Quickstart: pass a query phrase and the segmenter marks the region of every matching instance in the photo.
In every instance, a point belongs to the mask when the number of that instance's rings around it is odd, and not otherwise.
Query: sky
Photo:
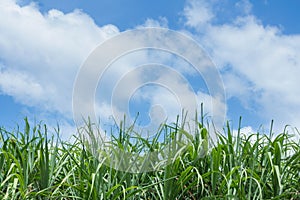
[[[178,1],[156,0],[151,1],[137,0],[101,0],[97,1],[87,0],[43,0],[39,1],[23,0],[1,0],[0,5],[0,125],[9,129],[17,126],[27,116],[33,124],[42,121],[53,127],[59,124],[63,133],[67,135],[75,130],[74,120],[73,93],[78,74],[91,54],[103,43],[127,31],[145,27],[156,27],[165,28],[179,32],[191,38],[200,45],[220,75],[224,87],[225,101],[211,94],[205,78],[195,72],[190,64],[167,52],[146,50],[135,51],[114,61],[97,87],[95,102],[92,102],[98,116],[106,129],[111,125],[109,121],[115,112],[121,116],[125,106],[129,107],[129,114],[133,119],[139,111],[141,115],[139,123],[144,126],[157,119],[174,121],[179,107],[178,101],[186,101],[195,97],[199,107],[199,102],[204,102],[206,116],[216,116],[215,120],[221,123],[225,112],[225,118],[231,122],[233,127],[237,128],[239,117],[242,116],[242,127],[245,132],[256,131],[263,127],[268,130],[272,118],[275,123],[275,130],[281,132],[286,124],[300,128],[300,90],[299,86],[300,64],[300,26],[298,22],[300,2],[296,0],[280,1],[260,0],[256,1],[244,0],[192,0]],[[134,67],[153,62],[166,66],[172,66],[175,74],[170,73],[171,68],[154,68],[148,72],[138,70]],[[143,85],[140,77],[146,73],[151,77],[170,87],[163,87],[153,84]],[[140,87],[128,97],[127,92],[130,84]],[[122,78],[127,77],[129,81],[119,87],[115,87]],[[115,102],[110,102],[115,88],[119,89]],[[118,46],[126,48],[126,41],[122,41]],[[126,105],[122,101],[125,97],[129,98]],[[134,36],[130,41],[135,42]]]

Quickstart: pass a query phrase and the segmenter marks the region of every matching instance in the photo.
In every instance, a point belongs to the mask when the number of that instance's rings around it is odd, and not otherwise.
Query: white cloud
[[[7,70],[4,72],[0,72],[0,85],[2,93],[12,96],[16,96],[17,100],[27,102],[25,103],[30,105],[34,102],[30,101],[33,99],[38,99],[43,98],[44,95],[46,95],[43,91],[42,86],[37,83],[25,74],[23,74],[18,71],[11,71]],[[30,90],[27,89],[30,88]]]
[[[210,53],[214,61],[222,72],[227,93],[230,97],[234,96],[238,98],[243,102],[245,106],[253,107],[253,102],[261,108],[257,113],[268,122],[272,119],[275,119],[276,130],[281,130],[285,124],[289,123],[294,126],[300,126],[300,103],[298,100],[300,97],[299,81],[300,67],[300,35],[284,35],[277,26],[265,26],[254,16],[250,14],[242,17],[237,16],[233,23],[215,24],[210,23],[205,29],[195,35]],[[250,12],[251,6],[248,1],[241,1],[242,9],[246,12]],[[188,19],[186,25],[192,25]],[[197,19],[197,14],[192,15]],[[186,7],[190,8],[190,4]],[[186,12],[190,15],[192,13]]]
[[[243,139],[247,139],[249,138],[250,143],[253,144],[257,141],[257,136],[254,134],[257,134],[257,131],[253,130],[254,129],[250,126],[246,126],[244,127],[240,127],[240,137]],[[238,130],[233,130],[232,134],[233,136],[233,137],[237,138],[238,134]],[[235,143],[237,144],[235,145],[241,145],[239,144]],[[262,133],[260,133],[261,135],[262,137]],[[265,140],[265,138],[262,139]]]
[[[168,26],[168,22],[167,18],[163,17],[159,17],[159,19],[157,20],[150,18],[148,18],[142,26],[138,26],[137,28],[142,27],[160,27],[167,28]]]
[[[199,28],[205,25],[211,21],[213,19],[214,15],[211,9],[212,5],[208,2],[204,0],[192,0],[188,1],[186,6],[184,9],[184,15],[186,18],[186,25]]]
[[[222,63],[226,63],[232,66],[232,70],[239,74],[242,78],[250,83],[243,89],[249,91],[243,94],[239,93],[233,94],[241,99],[248,97],[247,94],[251,94],[251,98],[263,107],[262,113],[265,118],[276,118],[277,123],[293,123],[298,126],[299,113],[300,103],[296,100],[300,98],[300,90],[298,86],[298,79],[297,74],[300,74],[300,53],[299,49],[300,45],[300,36],[285,36],[280,33],[279,30],[273,27],[264,27],[252,17],[242,19],[244,20],[238,25],[228,25],[217,27],[212,27],[206,36],[210,42],[210,47],[213,51],[214,57],[218,59]]]
[[[0,88],[2,93],[13,96],[19,102],[25,105],[40,107],[41,110],[53,112],[59,112],[64,115],[71,115],[72,89],[76,74],[80,66],[92,50],[100,43],[118,33],[118,28],[112,25],[107,25],[99,28],[88,15],[78,10],[68,13],[63,13],[58,10],[51,10],[45,14],[41,13],[36,5],[32,3],[23,7],[18,5],[14,0],[3,0],[0,4],[0,59],[3,65],[0,72]]]
[[[240,129],[240,133],[241,135],[250,136],[252,134],[258,133],[256,132],[258,131],[254,131],[252,127],[248,126],[244,126],[246,127],[241,127]],[[238,134],[238,130],[234,130],[233,133],[234,136],[237,136]]]

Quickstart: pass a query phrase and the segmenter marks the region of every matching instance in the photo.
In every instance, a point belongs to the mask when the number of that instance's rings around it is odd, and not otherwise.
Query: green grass
[[[238,135],[233,135],[230,125],[226,126],[224,133],[218,135],[218,142],[212,146],[208,146],[209,134],[209,129],[203,126],[203,120],[198,123],[194,134],[187,133],[178,122],[174,124],[162,126],[156,137],[146,139],[135,134],[132,128],[121,125],[117,136],[108,143],[94,139],[94,143],[89,143],[74,134],[74,141],[62,141],[58,138],[61,133],[57,129],[57,135],[49,137],[47,126],[41,124],[31,128],[26,118],[24,130],[7,131],[2,127],[0,131],[0,199],[132,199],[164,199],[168,200],[181,199],[300,199],[300,144],[284,129],[282,133],[268,135],[256,133],[246,135],[238,131]],[[139,160],[142,156],[129,163],[127,172],[115,169],[126,165],[126,154],[136,153],[141,155],[146,152],[157,152],[145,159]],[[81,130],[91,137],[95,136],[96,125],[87,122],[86,126]],[[147,165],[157,170],[131,174],[130,170],[140,169],[146,159],[148,161]],[[162,132],[166,134],[163,139],[157,139]],[[112,159],[121,161],[112,165]],[[159,162],[155,156],[160,156]],[[166,161],[169,165],[163,166]],[[169,148],[170,151],[163,151]]]

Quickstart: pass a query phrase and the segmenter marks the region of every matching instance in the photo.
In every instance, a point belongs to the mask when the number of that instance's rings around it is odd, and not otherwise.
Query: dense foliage
[[[126,151],[134,151],[138,149],[157,150],[184,133],[187,142],[180,154],[176,155],[168,165],[151,172],[131,173],[117,170],[107,165],[102,158],[95,155],[89,144],[75,135],[73,141],[61,141],[58,136],[47,137],[47,125],[38,125],[34,127],[30,127],[26,119],[24,130],[7,131],[2,127],[0,131],[0,199],[149,199],[241,199],[300,199],[300,145],[298,140],[292,139],[290,134],[285,130],[281,133],[268,135],[256,133],[250,134],[244,134],[240,132],[234,135],[228,123],[224,134],[218,134],[218,142],[207,149],[209,130],[199,123],[195,133],[190,134],[180,128],[178,123],[171,125],[165,125],[163,128],[169,139],[159,140],[149,140],[142,138],[130,139],[130,130],[121,127],[118,134],[111,143]],[[87,130],[91,136],[96,127],[91,128],[92,124],[87,124]]]

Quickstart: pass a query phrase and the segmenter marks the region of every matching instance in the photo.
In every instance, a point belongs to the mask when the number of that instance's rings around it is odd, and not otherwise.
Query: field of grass
[[[246,135],[241,133],[233,134],[229,123],[222,134],[218,134],[218,143],[208,146],[209,136],[209,129],[199,122],[194,135],[183,130],[178,123],[161,126],[166,135],[162,141],[156,138],[148,139],[140,137],[133,138],[130,128],[120,128],[117,136],[110,141],[107,150],[104,144],[95,152],[93,145],[75,135],[72,142],[59,140],[59,135],[49,136],[46,125],[41,124],[31,128],[25,118],[25,126],[15,131],[7,131],[3,126],[0,131],[0,199],[113,199],[163,199],[167,200],[186,199],[300,199],[300,146],[299,141],[293,140],[290,134],[285,130],[281,133],[267,135],[256,133]],[[109,158],[116,158],[121,155],[120,150],[126,152],[159,152],[166,147],[171,148],[180,145],[180,153],[172,154],[172,160],[166,156],[161,156],[158,162],[152,162],[154,171],[135,173],[117,170],[109,162]],[[84,130],[90,135],[94,135],[95,127],[88,123]],[[167,166],[160,166],[165,160],[169,161]],[[179,140],[184,135],[185,140]],[[113,151],[114,147],[120,151]]]

